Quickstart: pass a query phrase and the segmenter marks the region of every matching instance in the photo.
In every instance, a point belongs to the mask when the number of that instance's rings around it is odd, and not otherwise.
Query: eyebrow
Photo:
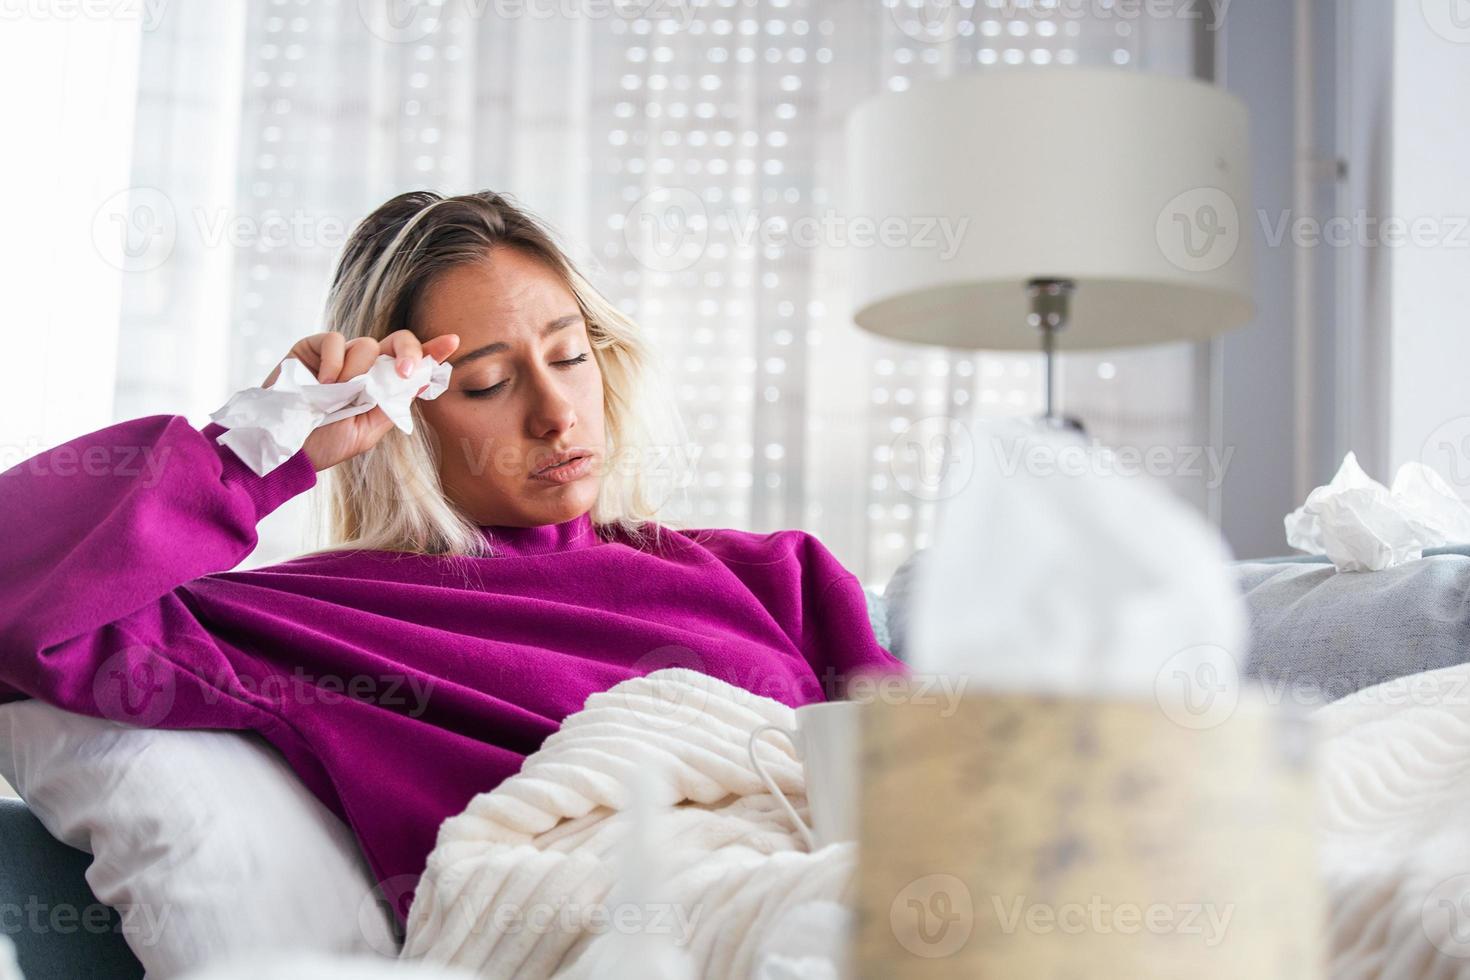
[[[510,349],[510,345],[502,340],[476,348],[450,361],[452,367],[458,367],[474,360],[503,352]],[[542,329],[540,335],[543,339],[558,331],[583,320],[582,314],[567,314],[547,323]]]

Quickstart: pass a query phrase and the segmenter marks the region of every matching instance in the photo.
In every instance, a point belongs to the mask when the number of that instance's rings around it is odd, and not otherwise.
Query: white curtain
[[[239,0],[176,6],[143,36],[132,186],[167,228],[126,277],[116,401],[118,418],[173,411],[201,424],[235,389],[257,384],[297,338],[316,331],[333,263],[351,226],[383,200],[408,189],[505,191],[551,223],[593,280],[648,329],[664,352],[699,452],[697,482],[677,518],[697,527],[803,528],[819,536],[862,580],[878,588],[913,549],[931,543],[936,506],[905,447],[931,444],[960,418],[1037,413],[1042,389],[1039,358],[910,347],[861,334],[847,315],[846,247],[839,233],[809,234],[825,215],[841,215],[844,116],[861,99],[931,76],[1028,64],[1112,65],[1118,69],[1187,73],[1191,26],[1185,16],[1144,21],[1099,1],[1077,17],[1077,6],[995,0],[939,5],[836,0],[441,0]],[[1062,365],[1062,397],[1104,442],[1180,446],[1201,444],[1197,350],[1178,345],[1109,356],[1069,355]],[[303,508],[289,507],[269,523],[251,565],[300,551]],[[1203,491],[1184,479],[1180,490],[1202,503]]]

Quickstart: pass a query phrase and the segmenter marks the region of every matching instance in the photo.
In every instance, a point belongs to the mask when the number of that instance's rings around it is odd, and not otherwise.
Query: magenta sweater
[[[874,640],[862,586],[814,536],[795,530],[761,534],[729,530],[667,530],[658,554],[634,547],[583,518],[531,528],[487,527],[501,553],[481,560],[359,550],[311,555],[248,571],[229,571],[253,550],[258,520],[317,482],[304,450],[262,479],[214,439],[225,430],[215,422],[197,430],[183,416],[155,415],[117,424],[73,440],[0,472],[0,701],[36,697],[70,711],[148,727],[255,730],[277,747],[311,791],[352,828],[378,880],[421,874],[441,822],[505,779],[593,693],[662,667],[685,666],[793,706],[841,696],[854,674],[908,672]],[[412,893],[395,909],[402,920]]]

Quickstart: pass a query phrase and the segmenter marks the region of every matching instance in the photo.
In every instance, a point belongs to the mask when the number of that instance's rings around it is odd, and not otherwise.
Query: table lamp
[[[1130,70],[1046,67],[975,72],[917,83],[910,90],[882,95],[857,106],[847,124],[849,216],[870,219],[878,230],[873,247],[853,249],[854,321],[865,330],[895,339],[961,349],[1040,350],[1045,354],[1045,420],[1056,424],[1053,354],[1058,350],[1102,348],[1203,339],[1248,321],[1255,311],[1251,297],[1247,112],[1241,101],[1209,83]],[[951,222],[952,240],[919,234],[939,219]]]

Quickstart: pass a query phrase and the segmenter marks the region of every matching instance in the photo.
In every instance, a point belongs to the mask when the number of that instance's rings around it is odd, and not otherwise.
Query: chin
[[[526,510],[536,515],[536,523],[541,524],[561,523],[575,518],[591,510],[597,499],[598,485],[595,481],[583,480],[574,484],[558,486],[538,486],[536,495],[527,502]]]
[[[523,490],[518,494],[504,493],[472,510],[474,522],[481,525],[507,525],[524,527],[563,523],[590,511],[596,502],[599,486],[596,481],[586,480],[574,484],[558,486],[537,486],[530,492]]]

